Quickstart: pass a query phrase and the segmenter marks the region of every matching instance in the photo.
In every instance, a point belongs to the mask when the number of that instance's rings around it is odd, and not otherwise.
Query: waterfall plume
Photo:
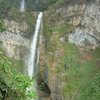
[[[25,10],[25,0],[22,0],[20,4],[20,12],[24,12]]]
[[[33,75],[34,75],[35,61],[36,56],[37,44],[38,37],[39,31],[41,24],[43,14],[41,11],[38,15],[38,17],[36,23],[35,30],[32,41],[31,45],[29,58],[28,67],[28,74],[31,79],[32,79]]]

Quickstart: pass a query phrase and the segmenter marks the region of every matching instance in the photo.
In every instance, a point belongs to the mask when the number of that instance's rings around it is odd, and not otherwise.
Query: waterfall
[[[25,10],[25,0],[22,0],[20,6],[20,12],[24,12]]]
[[[43,14],[41,11],[38,15],[38,17],[36,23],[34,35],[32,41],[31,48],[30,49],[30,53],[28,65],[28,74],[31,79],[32,79],[33,75],[34,75],[35,61],[36,56],[37,44],[38,37],[39,31],[41,24]]]

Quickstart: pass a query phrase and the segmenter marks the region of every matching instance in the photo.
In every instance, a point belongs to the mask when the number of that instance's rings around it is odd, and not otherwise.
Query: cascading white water
[[[32,42],[30,50],[30,53],[28,65],[28,74],[31,79],[32,79],[32,78],[34,74],[35,60],[37,47],[36,49],[37,45],[37,43],[39,31],[42,20],[43,13],[41,11],[38,15],[38,17],[36,23],[35,30]]]
[[[20,8],[20,12],[24,12],[25,10],[25,0],[22,0],[20,6],[21,4]]]

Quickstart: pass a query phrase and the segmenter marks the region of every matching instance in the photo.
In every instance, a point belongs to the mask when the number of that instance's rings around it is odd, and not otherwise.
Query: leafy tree
[[[33,91],[28,91],[26,95],[26,89],[30,87],[32,82],[33,81],[29,79],[29,77],[17,72],[17,71],[14,70],[14,66],[12,64],[4,54],[0,51],[0,100],[25,100],[27,98],[36,98],[36,93]]]

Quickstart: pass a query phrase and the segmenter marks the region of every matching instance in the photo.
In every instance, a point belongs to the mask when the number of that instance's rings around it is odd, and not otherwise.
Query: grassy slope
[[[100,48],[96,48],[95,50],[90,49],[92,50],[87,49],[87,47],[83,48],[77,47],[75,45],[67,43],[62,43],[60,40],[61,36],[65,36],[66,33],[68,33],[74,29],[72,25],[68,24],[68,22],[63,23],[59,25],[56,22],[57,20],[52,21],[48,15],[47,16],[45,20],[44,18],[44,35],[48,40],[47,49],[48,53],[47,55],[49,60],[51,64],[50,66],[52,67],[52,63],[55,63],[55,65],[57,68],[56,72],[57,72],[59,77],[61,80],[63,84],[63,90],[61,94],[62,95],[66,98],[63,100],[100,100],[100,84],[99,86],[100,78]],[[49,8],[48,13],[53,16],[54,12],[55,12],[53,8],[55,6],[54,4],[53,7]],[[56,6],[62,4],[61,5],[66,1],[65,0],[64,1],[56,3]],[[54,16],[56,19],[60,16]],[[57,52],[59,52],[59,55],[56,55]]]
[[[65,78],[64,83],[65,84],[63,93],[65,96],[65,97],[69,99],[69,100],[77,96],[80,96],[80,99],[77,100],[89,100],[93,97],[94,99],[92,100],[99,100],[100,98],[100,94],[96,91],[94,91],[90,90],[90,87],[94,87],[94,85],[96,86],[97,85],[99,90],[100,88],[99,84],[96,84],[95,84],[95,80],[92,79],[95,79],[97,73],[100,73],[100,66],[99,59],[92,54],[89,54],[91,53],[86,51],[82,51],[81,52],[85,54],[78,53],[80,52],[80,51],[76,52],[77,51],[73,48],[67,47],[69,48],[65,50],[67,51],[66,54],[67,56],[65,57],[65,61],[68,65],[69,67],[63,72],[65,73],[64,78]],[[92,85],[90,86],[89,87],[89,82],[91,81],[91,79],[94,84],[90,84]],[[92,92],[96,93],[97,92],[97,94],[98,95],[93,95]],[[100,81],[100,78],[99,78],[98,78],[97,82]],[[93,52],[97,53],[97,52],[95,49]],[[68,49],[70,50],[68,53]],[[83,87],[84,89],[82,92]],[[100,77],[100,75],[98,76],[99,77]],[[98,99],[96,98],[99,97]],[[91,93],[89,93],[90,91]],[[100,51],[99,52],[100,54]]]

